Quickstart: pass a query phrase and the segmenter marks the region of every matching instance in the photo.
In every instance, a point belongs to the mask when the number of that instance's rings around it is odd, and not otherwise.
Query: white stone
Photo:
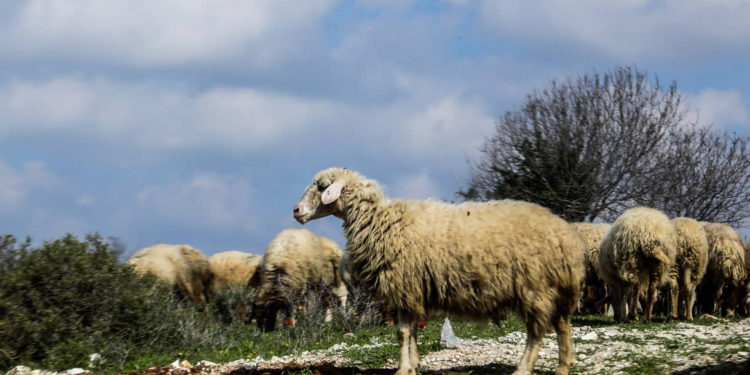
[[[592,331],[583,335],[580,339],[584,341],[593,341],[598,339],[598,336],[596,332]]]

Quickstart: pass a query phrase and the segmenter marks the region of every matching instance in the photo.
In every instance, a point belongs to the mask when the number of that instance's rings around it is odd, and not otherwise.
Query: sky
[[[0,0],[0,232],[41,241],[72,233],[78,236],[93,232],[122,239],[129,254],[155,243],[185,243],[210,254],[232,249],[261,254],[278,231],[301,226],[292,219],[292,208],[317,171],[334,165],[354,169],[380,182],[390,198],[457,200],[455,192],[465,186],[483,140],[494,132],[495,120],[505,112],[519,108],[528,94],[543,89],[552,81],[630,64],[664,82],[675,81],[689,104],[690,114],[704,124],[750,136],[750,2],[739,0],[524,0],[488,1],[328,0],[207,1],[187,0]],[[305,228],[343,243],[340,219],[330,217],[308,223]]]

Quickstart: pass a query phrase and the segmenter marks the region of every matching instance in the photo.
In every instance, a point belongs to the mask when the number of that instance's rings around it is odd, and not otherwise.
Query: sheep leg
[[[671,310],[670,317],[673,319],[678,319],[678,311],[679,307],[678,304],[678,300],[679,288],[676,282],[670,285],[669,290],[669,297],[671,304]]]
[[[411,366],[416,369],[420,366],[420,361],[418,349],[417,344],[417,323],[415,319],[410,328],[411,329],[410,340],[409,345],[410,343],[410,356]]]
[[[652,273],[649,278],[648,285],[647,296],[647,300],[645,309],[644,314],[644,322],[650,322],[654,303],[657,291],[657,282],[656,275]]]
[[[513,375],[528,375],[532,373],[534,365],[535,365],[542,342],[543,338],[543,330],[540,323],[532,320],[534,318],[528,318],[527,324],[527,339],[526,346],[518,367],[513,373]]]
[[[639,302],[640,283],[636,282],[631,286],[629,306],[629,311],[627,321],[635,321],[637,317],[637,310]]]
[[[626,319],[626,302],[627,296],[624,292],[623,287],[620,285],[613,286],[610,289],[610,291],[613,303],[614,314],[614,318],[616,322],[624,322]]]
[[[399,320],[398,325],[397,332],[400,348],[400,357],[399,368],[395,375],[416,375],[416,370],[412,363],[411,345],[412,335],[412,326],[416,326],[416,321],[413,317],[409,316],[401,311],[399,311],[398,316]],[[416,339],[414,344],[416,347]]]
[[[559,363],[555,373],[557,375],[568,375],[569,369],[573,362],[573,350],[571,330],[572,330],[569,316],[559,316],[554,321],[554,327],[556,331],[559,351]]]

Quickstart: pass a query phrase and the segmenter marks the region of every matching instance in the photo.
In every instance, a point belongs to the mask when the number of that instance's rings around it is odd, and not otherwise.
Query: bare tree
[[[673,216],[685,216],[707,221],[726,223],[737,227],[742,226],[744,220],[750,216],[750,150],[749,146],[750,138],[727,133],[721,134],[710,128],[688,127],[671,136],[664,150],[658,172],[650,176],[647,180],[640,183],[650,188],[636,199],[637,203],[658,208]]]
[[[659,163],[655,155],[670,134],[678,130],[683,120],[682,100],[675,83],[663,88],[658,80],[649,81],[646,74],[631,67],[620,67],[609,73],[584,75],[560,83],[553,81],[547,89],[529,96],[520,110],[506,112],[498,121],[495,134],[487,138],[481,149],[482,158],[472,163],[472,176],[467,189],[457,193],[465,199],[478,200],[513,198],[540,203],[570,221],[592,220],[597,217],[611,219],[643,194],[643,186],[637,181],[653,181],[645,177],[656,172]]]
[[[457,193],[468,201],[511,198],[537,202],[570,221],[612,220],[625,209],[637,205],[645,205],[661,209],[673,216],[684,216],[741,226],[750,213],[750,138],[729,134],[721,134],[708,127],[701,127],[685,119],[686,108],[674,82],[663,88],[657,78],[650,82],[645,74],[631,67],[620,67],[609,73],[584,75],[560,83],[553,80],[547,89],[530,95],[519,110],[506,112],[498,121],[494,134],[485,140],[480,159],[471,163],[472,175],[467,188]]]

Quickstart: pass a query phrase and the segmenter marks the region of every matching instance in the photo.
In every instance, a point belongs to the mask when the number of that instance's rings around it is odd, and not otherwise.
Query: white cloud
[[[204,63],[242,57],[244,62],[261,66],[269,66],[290,55],[299,53],[299,48],[316,30],[319,21],[334,5],[334,0],[311,0],[302,2],[289,0],[234,1],[226,0],[164,0],[160,1],[140,0],[31,0],[16,8],[11,14],[5,14],[8,19],[4,27],[0,26],[0,48],[5,59],[33,59],[53,57],[78,61],[105,61],[117,64],[141,66],[166,66],[188,63]]]
[[[438,185],[430,178],[429,174],[425,169],[416,175],[406,176],[398,179],[393,185],[389,187],[389,195],[395,198],[422,199],[433,198],[437,199],[441,198],[442,191]]]
[[[256,220],[251,214],[250,184],[245,179],[204,173],[195,175],[184,181],[177,181],[146,187],[137,192],[138,215],[146,215],[155,214],[159,217],[181,225],[230,229],[235,228],[245,231],[251,231],[256,228]]]
[[[4,120],[0,125],[0,138],[21,135],[51,136],[50,131],[59,131],[65,134],[78,133],[90,138],[122,142],[133,142],[139,146],[163,150],[214,147],[244,150],[268,146],[286,137],[302,137],[302,132],[326,121],[335,109],[333,104],[323,100],[302,98],[245,88],[215,88],[196,93],[182,87],[162,87],[152,84],[126,83],[100,79],[60,78],[42,82],[12,82],[0,89],[0,115]]]
[[[34,190],[47,189],[55,186],[59,181],[57,177],[49,171],[44,162],[33,161],[24,163],[20,169],[17,169],[3,161],[0,161],[0,207],[9,208],[16,208],[21,206],[26,200],[29,194]]]
[[[666,0],[657,2],[646,0],[586,0],[575,2],[559,0],[527,0],[502,1],[484,0],[481,7],[482,25],[503,37],[508,37],[524,42],[528,48],[544,49],[552,53],[574,55],[579,51],[597,52],[614,58],[640,61],[644,58],[668,61],[679,61],[683,63],[686,57],[699,61],[730,53],[747,53],[747,46],[750,41],[750,3],[742,0]]]
[[[702,124],[712,124],[724,128],[735,125],[745,126],[750,125],[750,115],[739,91],[733,89],[729,90],[706,89],[693,96],[691,102],[691,112],[695,113]]]

